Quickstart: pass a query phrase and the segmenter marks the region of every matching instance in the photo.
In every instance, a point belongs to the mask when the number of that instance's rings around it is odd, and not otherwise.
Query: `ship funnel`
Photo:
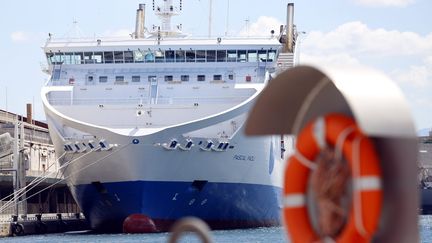
[[[136,16],[135,35],[135,39],[140,39],[144,38],[145,19],[145,4],[139,4],[139,8],[137,10]]]
[[[287,18],[286,35],[287,39],[286,37],[285,48],[286,52],[293,53],[294,51],[294,26],[293,22],[294,18],[294,3],[288,3],[287,8]]]

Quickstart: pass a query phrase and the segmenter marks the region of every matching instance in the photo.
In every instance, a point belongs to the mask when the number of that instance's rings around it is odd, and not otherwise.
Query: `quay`
[[[420,193],[421,200],[420,213],[423,214],[432,214],[432,129],[429,133],[429,136],[425,136],[419,137],[418,148],[419,149],[418,158],[419,174],[418,178]]]
[[[60,171],[58,162],[55,157],[54,148],[48,132],[48,127],[46,123],[38,121],[32,119],[31,105],[27,104],[27,117],[0,110],[0,236],[11,236],[29,234],[53,233],[88,229],[87,223],[78,206],[74,200]]]

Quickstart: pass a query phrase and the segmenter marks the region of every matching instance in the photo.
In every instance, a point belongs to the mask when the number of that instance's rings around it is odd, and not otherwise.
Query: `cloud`
[[[368,7],[405,7],[415,2],[415,0],[355,0],[353,1],[359,5],[360,5]]]
[[[346,52],[355,55],[391,56],[420,55],[423,53],[432,52],[432,33],[426,36],[422,36],[413,32],[403,32],[395,30],[387,30],[382,28],[372,29],[365,24],[357,21],[343,24],[331,31],[326,33],[319,31],[314,31],[310,32],[304,41],[302,49],[321,54],[327,54],[337,52]]]
[[[274,29],[275,33],[279,33],[279,29],[282,24],[282,22],[281,22],[275,18],[266,16],[260,16],[257,20],[257,21],[253,23],[243,27],[242,29],[239,33],[240,36],[270,36],[270,31]]]
[[[13,42],[25,42],[30,40],[30,34],[22,31],[15,31],[10,34],[10,37]]]

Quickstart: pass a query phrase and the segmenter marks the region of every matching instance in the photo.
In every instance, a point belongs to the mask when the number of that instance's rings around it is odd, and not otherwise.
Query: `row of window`
[[[68,52],[46,53],[49,64],[81,64],[124,63],[152,63],[187,62],[273,62],[276,57],[276,50],[185,50],[139,50],[129,51],[116,51],[94,52]]]
[[[99,76],[99,83],[107,83],[110,77],[106,76]],[[190,75],[180,75],[180,80],[184,82],[190,81]],[[164,81],[169,82],[174,80],[174,76],[172,75],[165,75],[164,77]],[[150,74],[147,78],[148,82],[152,82],[157,81],[157,76],[151,75]],[[131,82],[141,82],[141,76],[131,76]],[[115,82],[124,82],[125,80],[125,76],[115,76]],[[216,75],[213,75],[213,80],[216,81],[221,81],[222,79],[222,75],[218,74],[214,74]],[[206,75],[197,75],[196,78],[197,81],[205,81],[206,79]],[[94,76],[87,76],[87,82],[93,82],[95,78]],[[228,76],[228,80],[232,80],[234,79],[234,75],[233,74],[229,74]]]

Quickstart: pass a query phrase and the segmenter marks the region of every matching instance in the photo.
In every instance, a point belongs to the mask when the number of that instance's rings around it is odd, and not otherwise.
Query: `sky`
[[[286,21],[286,4],[294,1],[295,7],[294,21],[298,30],[305,33],[300,35],[300,63],[333,64],[342,64],[369,66],[383,72],[398,84],[409,103],[417,129],[432,128],[432,13],[432,0],[334,0],[328,1],[306,0],[213,0],[212,36],[255,35],[268,35],[272,29],[278,32],[280,25]],[[48,37],[48,33],[52,33],[54,38],[62,38],[75,35],[73,22],[76,21],[82,36],[126,36],[134,31],[135,13],[139,3],[146,3],[146,27],[159,23],[152,12],[152,0],[126,0],[118,1],[94,0],[44,0],[39,1],[23,0],[0,1],[0,58],[0,109],[20,114],[25,114],[25,103],[34,103],[34,118],[41,120],[45,119],[39,91],[49,77],[41,71],[41,67],[47,63],[41,48]],[[182,24],[183,31],[194,36],[208,36],[209,0],[183,0],[183,14],[172,19],[174,23]],[[177,4],[180,0],[172,0]]]

